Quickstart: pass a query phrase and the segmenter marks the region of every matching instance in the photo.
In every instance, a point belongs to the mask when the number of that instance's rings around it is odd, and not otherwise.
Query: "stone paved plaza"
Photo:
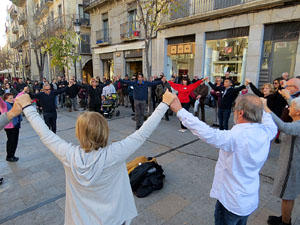
[[[159,126],[147,141],[129,160],[141,155],[150,156],[159,156],[158,161],[164,169],[166,177],[163,190],[153,192],[150,196],[141,199],[135,198],[136,205],[139,213],[138,217],[133,220],[132,225],[214,225],[214,211],[215,199],[209,198],[209,191],[212,184],[214,169],[218,155],[218,150],[209,146],[198,139],[189,132],[182,133],[178,132],[179,122],[175,116],[171,116],[169,121],[162,120]],[[5,152],[6,136],[4,131],[0,131],[0,175],[4,177],[4,183],[0,187],[0,224],[7,225],[64,225],[65,177],[63,167],[50,151],[43,145],[25,118],[20,133],[20,139],[16,155],[21,159],[16,163],[9,163],[5,161]],[[250,216],[248,225],[265,225],[269,214],[280,215],[280,200],[271,194],[274,173],[276,166],[276,161],[279,154],[279,145],[272,144],[270,155],[261,173],[260,201],[259,208]],[[130,112],[129,108],[120,107],[121,113],[120,117],[114,117],[109,121],[110,133],[110,140],[120,140],[135,131],[135,122],[130,119]],[[58,115],[58,135],[67,141],[77,144],[75,136],[75,123],[78,112],[69,113],[65,110],[60,109]],[[300,225],[300,198],[296,202],[293,214],[293,225]],[[213,110],[207,109],[207,123],[212,124]]]

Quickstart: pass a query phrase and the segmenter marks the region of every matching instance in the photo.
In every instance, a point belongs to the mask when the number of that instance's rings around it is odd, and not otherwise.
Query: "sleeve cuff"
[[[27,105],[29,106],[24,107],[23,111],[25,114],[25,115],[29,113],[30,112],[36,111],[36,109],[31,105]]]
[[[188,111],[183,108],[181,109],[177,112],[177,116],[181,122],[184,118],[186,118],[189,113]]]

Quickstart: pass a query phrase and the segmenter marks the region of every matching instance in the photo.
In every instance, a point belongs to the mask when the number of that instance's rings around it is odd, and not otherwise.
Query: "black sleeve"
[[[262,93],[254,86],[252,82],[249,83],[251,89],[255,95],[257,95],[259,97],[264,97],[263,93]]]
[[[68,86],[64,88],[61,88],[63,89],[53,91],[53,94],[56,95],[61,94],[67,91],[68,87]]]
[[[236,92],[239,92],[247,87],[245,85],[241,85],[241,86],[233,89],[235,93]]]
[[[215,91],[217,91],[221,92],[222,91],[222,87],[220,86],[217,87],[216,85],[210,82],[207,84],[209,84],[211,88]]]

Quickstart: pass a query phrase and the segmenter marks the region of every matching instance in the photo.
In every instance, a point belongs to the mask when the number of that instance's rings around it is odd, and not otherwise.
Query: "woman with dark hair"
[[[17,90],[13,88],[11,84],[10,83],[6,83],[4,87],[4,95],[5,93],[9,93],[13,94],[13,97],[16,97],[18,94]]]
[[[190,105],[190,95],[203,81],[202,79],[197,81],[196,83],[190,84],[191,83],[188,77],[187,76],[183,76],[181,82],[181,84],[177,84],[171,81],[169,81],[169,83],[174,90],[178,91],[178,97],[181,103],[182,107],[186,109],[188,112]],[[181,123],[181,129],[178,131],[184,132],[188,129]]]
[[[12,121],[5,126],[5,130],[7,137],[7,142],[6,147],[7,155],[6,160],[10,162],[17,162],[19,158],[14,156],[18,145],[19,130],[21,126],[22,117],[23,116],[19,115],[12,119]],[[13,107],[14,101],[14,97],[12,93],[5,93],[2,100],[1,96],[0,99],[0,110],[1,114],[3,114],[10,111]],[[23,91],[18,94],[18,96],[24,94],[24,90],[27,91],[27,86]]]

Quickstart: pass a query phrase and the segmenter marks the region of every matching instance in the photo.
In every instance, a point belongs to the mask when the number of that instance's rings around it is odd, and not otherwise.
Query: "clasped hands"
[[[12,118],[17,116],[21,114],[23,108],[29,105],[31,105],[31,99],[29,95],[27,94],[23,94],[15,99],[13,106],[11,110],[7,112],[7,116],[10,121]]]
[[[163,98],[162,102],[163,102],[170,106],[170,108],[173,112],[177,113],[182,107],[180,102],[178,98],[175,94],[173,94],[168,90],[167,89],[164,95],[163,94]]]

